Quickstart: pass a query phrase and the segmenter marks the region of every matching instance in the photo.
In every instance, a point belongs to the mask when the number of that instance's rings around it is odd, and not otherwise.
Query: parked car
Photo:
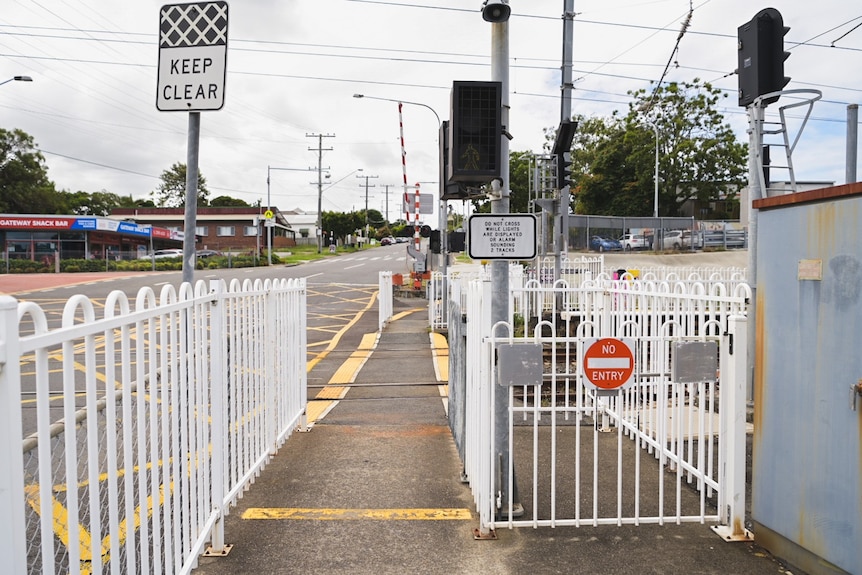
[[[663,237],[663,243],[664,249],[670,249],[679,250],[692,248],[692,243],[693,239],[692,232],[688,230],[669,230],[664,232]],[[702,243],[700,235],[697,231],[694,235],[694,247],[698,248],[702,247]]]
[[[622,251],[622,246],[619,241],[599,236],[592,236],[590,243],[590,250],[601,252],[612,251]]]
[[[204,258],[223,256],[222,252],[216,250],[206,249],[196,250],[196,257],[200,258]]]
[[[138,259],[157,259],[180,258],[183,256],[183,249],[160,249],[148,254],[142,256]]]
[[[624,251],[647,249],[649,245],[645,237],[639,234],[625,234],[618,240]]]

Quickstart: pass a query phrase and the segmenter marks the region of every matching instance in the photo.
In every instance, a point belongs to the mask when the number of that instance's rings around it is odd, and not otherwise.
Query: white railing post
[[[720,355],[720,439],[727,443],[720,451],[719,466],[719,515],[724,524],[713,527],[714,531],[727,541],[743,541],[752,539],[751,533],[745,529],[745,510],[746,412],[747,318],[739,316],[733,316],[728,319],[728,329],[722,340]]]
[[[386,324],[392,316],[393,304],[392,271],[381,271],[379,275],[378,315],[378,329],[382,331]],[[431,314],[431,325],[434,326],[433,317],[433,305],[434,299],[429,296],[429,312]]]
[[[0,295],[0,412],[3,423],[0,427],[0,461],[4,462],[0,476],[0,517],[5,518],[0,523],[0,554],[4,559],[4,571],[13,574],[23,574],[27,572],[26,556],[23,466],[21,448],[22,430],[20,375],[18,336],[18,301],[11,297]]]
[[[210,340],[211,352],[209,356],[210,361],[211,395],[211,511],[218,516],[211,532],[211,544],[207,554],[212,555],[225,554],[224,527],[226,462],[225,449],[228,423],[226,419],[225,398],[227,353],[225,331],[225,316],[224,283],[220,280],[212,280],[210,284],[210,290],[213,295],[213,300],[210,304]]]
[[[265,417],[264,444],[268,445],[270,456],[275,455],[278,447],[277,442],[278,433],[277,422],[277,410],[276,406],[281,399],[277,397],[275,365],[279,354],[283,352],[276,347],[276,322],[277,318],[275,313],[268,313],[264,331],[266,342],[264,347],[265,379],[264,383],[265,391]],[[269,288],[265,296],[267,310],[277,310],[277,294],[270,283]]]

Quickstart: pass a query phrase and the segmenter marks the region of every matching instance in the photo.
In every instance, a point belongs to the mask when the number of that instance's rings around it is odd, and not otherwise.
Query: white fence
[[[225,552],[223,517],[295,428],[303,426],[306,401],[306,294],[305,279],[225,284],[221,281],[164,287],[158,296],[149,288],[140,289],[134,302],[117,290],[107,297],[102,318],[96,318],[96,304],[80,295],[66,302],[60,327],[49,329],[47,313],[35,304],[0,296],[0,385],[4,425],[0,430],[5,469],[0,476],[0,513],[4,518],[0,542],[6,573],[190,573],[208,542],[210,554]],[[35,421],[22,420],[22,389],[34,397],[25,411],[35,415]],[[21,459],[22,424],[30,435],[24,440]],[[63,419],[51,425],[57,411]]]
[[[466,287],[467,355],[477,360],[468,362],[466,377],[466,411],[472,414],[465,430],[465,468],[480,516],[480,527],[484,532],[499,527],[700,522],[715,521],[729,538],[737,537],[744,522],[745,393],[746,333],[744,316],[750,292],[745,284],[664,282],[623,280],[610,282],[601,278],[575,289],[541,287],[535,280],[512,290],[510,303],[521,305],[506,321],[491,327],[489,281],[473,281]],[[583,363],[585,340],[595,337],[629,338],[635,341],[635,382],[628,389],[598,392],[585,378]],[[540,343],[542,352],[541,385],[509,386],[505,409],[495,409],[495,390],[499,380],[495,352],[500,343]],[[716,341],[715,375],[692,381],[673,380],[671,364],[677,343]],[[524,516],[517,519],[508,504],[523,503]],[[508,445],[494,445],[501,425]],[[506,413],[507,422],[494,421],[499,413]],[[517,491],[520,499],[500,497]],[[501,478],[509,478],[509,485],[499,485]],[[544,302],[552,302],[550,314]]]

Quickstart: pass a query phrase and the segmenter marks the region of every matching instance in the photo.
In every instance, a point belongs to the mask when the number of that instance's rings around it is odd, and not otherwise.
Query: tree
[[[358,212],[354,211],[349,213],[337,212],[323,212],[321,216],[322,223],[322,227],[328,237],[331,233],[343,243],[345,239],[348,235],[353,234],[356,230],[364,228],[365,222],[364,212]]]
[[[227,196],[219,196],[210,201],[209,205],[212,207],[249,207],[248,203],[241,199],[231,197]]]
[[[677,216],[686,202],[693,200],[708,202],[732,195],[745,184],[747,145],[738,142],[729,126],[716,108],[722,93],[708,84],[695,79],[692,83],[672,83],[649,92],[642,90],[631,93],[634,98],[625,117],[589,118],[577,115],[578,126],[572,148],[572,200],[575,213],[639,216],[652,216],[655,194],[655,125],[659,135],[659,216]]]
[[[177,162],[161,174],[161,184],[151,194],[159,207],[185,207],[187,168],[185,164]],[[200,172],[198,175],[197,206],[202,207],[208,205],[209,192],[206,186],[206,180]]]
[[[135,207],[133,201],[130,196],[123,198],[115,194],[103,190],[100,192],[95,192],[91,194],[86,192],[80,191],[72,193],[65,193],[68,209],[69,212],[77,215],[106,216],[110,215],[113,209],[120,207]]]
[[[590,159],[590,169],[588,173],[580,174],[575,196],[575,208],[577,213],[594,214],[602,214],[618,216],[644,216],[652,213],[650,196],[645,196],[637,174],[637,166],[631,159],[633,152],[631,141],[626,138],[625,130],[619,130],[614,133],[608,134],[608,138],[597,143]]]
[[[509,164],[510,180],[509,184],[510,194],[510,212],[515,213],[527,213],[531,211],[529,206],[530,194],[532,187],[531,181],[533,177],[532,168],[534,167],[533,160],[533,153],[529,151],[515,151],[510,153]]]
[[[0,128],[0,213],[22,213],[61,214],[66,213],[65,197],[56,191],[54,183],[49,180],[44,158],[36,148],[33,138],[25,132],[17,129],[10,131]]]
[[[692,83],[673,83],[659,87],[650,93],[642,89],[632,94],[635,98],[625,119],[627,131],[626,136],[632,146],[632,158],[640,175],[637,179],[642,194],[651,196],[654,192],[646,187],[653,179],[644,172],[654,168],[655,137],[651,127],[645,124],[644,119],[654,123],[659,133],[659,215],[675,216],[680,214],[680,208],[690,200],[710,202],[735,193],[745,184],[747,171],[747,145],[737,141],[730,127],[716,108],[720,99],[727,95],[696,78]]]

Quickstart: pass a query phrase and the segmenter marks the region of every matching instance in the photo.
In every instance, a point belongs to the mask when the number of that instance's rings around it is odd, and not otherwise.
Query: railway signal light
[[[786,86],[790,79],[784,75],[784,63],[790,53],[784,50],[784,37],[790,29],[784,26],[781,14],[775,8],[767,8],[757,13],[751,20],[738,28],[738,73],[739,106],[746,107],[759,97],[774,92],[779,92]],[[775,95],[763,100],[763,104],[767,105],[778,100],[779,96]]]

